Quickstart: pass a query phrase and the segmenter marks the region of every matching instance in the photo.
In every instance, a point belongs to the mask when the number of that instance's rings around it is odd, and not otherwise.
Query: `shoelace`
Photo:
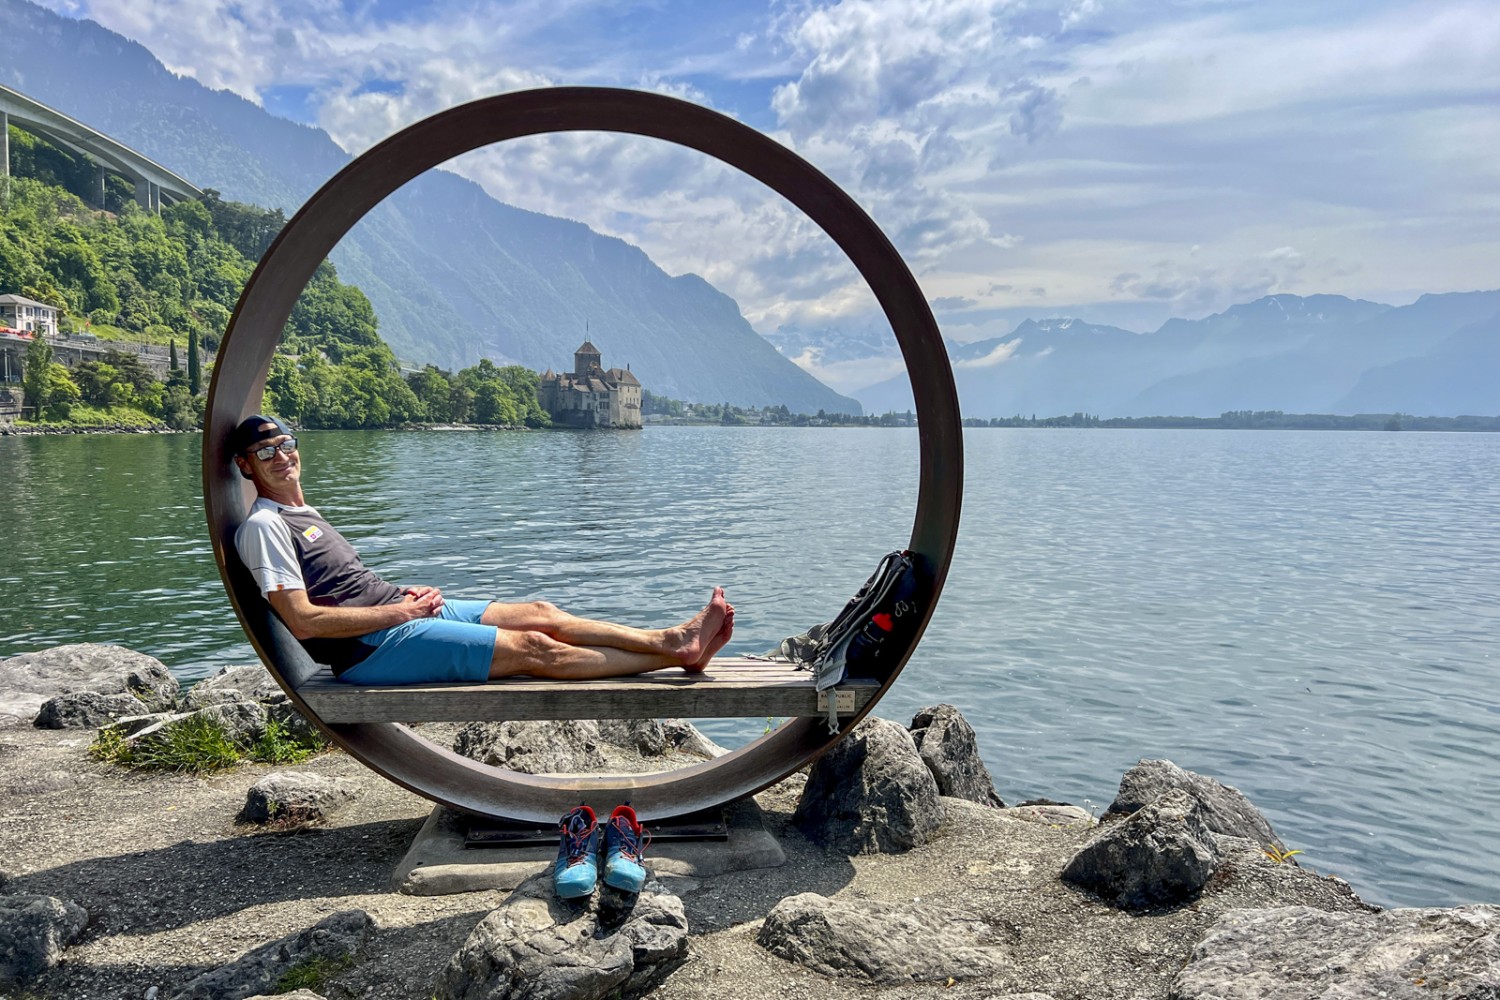
[[[628,821],[623,816],[613,821],[615,827],[622,835],[622,841],[619,848],[619,853],[628,860],[639,862],[645,849],[651,843],[651,835],[649,830],[642,827],[642,834],[637,834]]]
[[[593,828],[585,826],[580,817],[563,829],[563,833],[568,839],[567,866],[571,866],[582,862],[588,859],[590,853],[587,849],[588,841]]]

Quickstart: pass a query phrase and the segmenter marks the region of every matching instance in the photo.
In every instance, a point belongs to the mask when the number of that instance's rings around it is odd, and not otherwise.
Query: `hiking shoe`
[[[595,888],[597,877],[599,838],[599,829],[594,811],[586,805],[580,805],[565,815],[560,822],[561,839],[554,871],[554,886],[556,894],[563,900],[589,896]]]
[[[649,842],[649,834],[639,822],[633,809],[628,805],[619,805],[613,811],[605,829],[605,883],[609,886],[629,893],[640,893],[648,874],[642,864],[644,848]]]

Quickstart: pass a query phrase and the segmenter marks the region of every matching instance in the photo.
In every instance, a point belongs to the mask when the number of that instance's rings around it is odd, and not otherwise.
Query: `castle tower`
[[[602,370],[601,353],[590,341],[586,340],[574,353],[575,358],[574,375],[581,377],[587,377],[593,370],[598,369]]]

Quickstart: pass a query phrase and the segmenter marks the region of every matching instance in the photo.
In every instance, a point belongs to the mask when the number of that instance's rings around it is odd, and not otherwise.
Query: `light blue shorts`
[[[366,685],[394,685],[444,681],[482,682],[488,679],[498,631],[498,627],[481,624],[480,620],[491,601],[446,599],[437,617],[415,620],[359,637],[361,642],[376,647],[369,656],[339,676],[340,681]]]

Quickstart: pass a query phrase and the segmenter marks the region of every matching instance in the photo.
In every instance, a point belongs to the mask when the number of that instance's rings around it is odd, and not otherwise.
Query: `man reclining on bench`
[[[338,679],[356,684],[384,685],[444,681],[479,681],[517,675],[563,680],[582,680],[637,674],[671,667],[700,672],[732,636],[734,611],[718,587],[704,609],[677,627],[643,629],[575,617],[545,602],[511,604],[478,600],[445,600],[435,586],[397,587],[365,567],[352,545],[304,501],[297,441],[276,418],[257,415],[244,420],[231,432],[228,449],[244,478],[254,481],[259,496],[235,537],[236,551],[278,616],[316,662],[329,665]]]

